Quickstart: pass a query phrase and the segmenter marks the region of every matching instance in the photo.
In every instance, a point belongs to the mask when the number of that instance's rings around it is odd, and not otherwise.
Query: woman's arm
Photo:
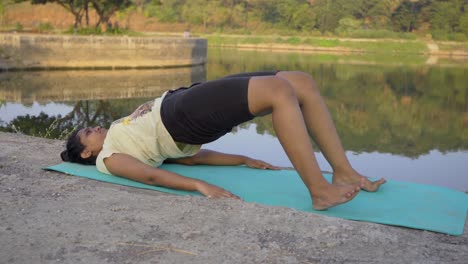
[[[200,180],[190,178],[174,173],[153,167],[146,164],[131,156],[124,154],[116,153],[107,158],[104,159],[105,167],[114,175],[126,178],[147,184],[161,186],[169,188],[190,191],[197,191],[210,198],[216,198],[227,197],[240,199],[237,196],[219,187],[212,185]]]
[[[263,161],[250,158],[245,156],[239,155],[228,154],[214,151],[206,149],[203,149],[193,156],[176,159],[170,159],[166,162],[188,165],[245,165],[249,167],[263,169],[268,169],[277,170],[281,168],[272,165]]]

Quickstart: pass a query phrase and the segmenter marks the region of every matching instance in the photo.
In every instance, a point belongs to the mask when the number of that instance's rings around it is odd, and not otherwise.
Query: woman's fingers
[[[218,198],[230,198],[239,199],[241,198],[235,195],[230,192],[223,189],[222,190],[219,194]]]
[[[268,163],[261,160],[250,159],[246,164],[248,166],[254,168],[264,169],[279,170],[282,168],[275,166],[274,166]]]
[[[231,193],[227,192],[223,192],[221,193],[217,193],[213,195],[208,195],[207,198],[230,198],[237,199],[241,200],[241,198]]]
[[[208,184],[207,183],[201,191],[207,198],[230,198],[239,199],[241,198],[224,189],[213,185]]]

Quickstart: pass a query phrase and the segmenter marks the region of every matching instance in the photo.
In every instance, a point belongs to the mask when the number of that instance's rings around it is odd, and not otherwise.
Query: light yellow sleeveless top
[[[145,163],[154,167],[160,166],[166,158],[180,158],[195,155],[200,149],[201,145],[193,145],[176,143],[172,138],[162,122],[160,114],[160,109],[162,101],[166,93],[163,96],[140,106],[130,115],[113,122],[107,133],[102,149],[97,157],[96,164],[98,170],[104,173],[111,174],[107,169],[104,163],[104,159],[115,153],[123,153],[132,156]]]

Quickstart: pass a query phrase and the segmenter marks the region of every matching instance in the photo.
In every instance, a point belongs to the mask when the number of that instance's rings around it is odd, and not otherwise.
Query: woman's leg
[[[294,167],[298,172],[311,195],[314,209],[322,210],[348,201],[355,197],[360,189],[360,183],[355,183],[343,185],[333,184],[329,184],[323,177],[316,160],[315,155],[304,119],[294,87],[286,79],[276,76],[266,76],[262,77],[253,77],[250,79],[248,92],[248,103],[250,112],[257,116],[272,113],[273,125],[279,139]]]
[[[345,155],[345,153],[328,110],[321,96],[318,88],[315,82],[311,76],[302,72],[279,72],[276,76],[286,79],[294,89],[299,101],[306,125],[310,133],[328,161],[333,169],[334,172],[333,183],[358,183],[363,179],[363,189],[367,191],[375,191],[379,188],[381,184],[385,183],[385,179],[381,179],[373,183],[354,170]]]

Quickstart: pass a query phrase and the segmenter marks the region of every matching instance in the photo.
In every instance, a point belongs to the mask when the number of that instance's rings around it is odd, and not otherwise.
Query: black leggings
[[[231,75],[220,79],[202,83],[194,84],[188,88],[184,87],[174,90],[168,91],[161,105],[161,117],[164,125],[174,140],[177,142],[189,144],[205,144],[214,141],[232,130],[232,128],[242,123],[250,120],[254,118],[248,107],[248,87],[250,78],[254,76],[268,76],[275,75],[277,72],[254,72]]]

